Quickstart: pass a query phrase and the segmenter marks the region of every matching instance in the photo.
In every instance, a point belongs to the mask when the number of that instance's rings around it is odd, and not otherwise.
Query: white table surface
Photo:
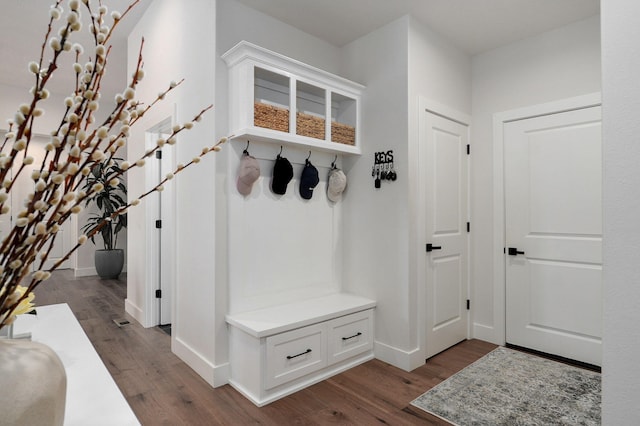
[[[31,331],[33,341],[44,343],[53,349],[61,359],[67,373],[67,392],[64,424],[68,426],[115,426],[141,425],[67,304],[36,306],[37,315],[20,315],[14,324],[14,335]]]

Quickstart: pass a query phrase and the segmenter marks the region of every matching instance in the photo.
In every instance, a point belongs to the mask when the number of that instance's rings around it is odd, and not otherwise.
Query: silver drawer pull
[[[359,332],[357,334],[347,337],[342,337],[343,342],[344,341],[348,340],[361,336],[362,334],[363,333]]]
[[[307,349],[307,350],[303,352],[296,355],[289,355],[286,357],[288,360],[296,358],[309,353],[313,351],[311,349]]]

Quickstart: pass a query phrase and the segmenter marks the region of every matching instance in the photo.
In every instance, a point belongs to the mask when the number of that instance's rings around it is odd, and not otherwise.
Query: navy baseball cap
[[[301,175],[299,189],[301,197],[308,200],[312,198],[314,188],[316,187],[319,182],[318,170],[312,165],[310,161],[307,160],[304,168]]]

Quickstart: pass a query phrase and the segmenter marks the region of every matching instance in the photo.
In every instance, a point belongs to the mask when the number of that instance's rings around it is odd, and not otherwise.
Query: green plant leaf
[[[119,165],[122,160],[121,158],[113,158],[113,164],[109,166],[107,162],[97,164],[93,166],[90,173],[84,183],[83,189],[88,192],[97,183],[102,183],[104,187],[103,191],[95,194],[91,199],[87,199],[85,203],[85,208],[94,204],[100,212],[91,214],[82,229],[85,234],[90,234],[101,226],[99,233],[102,237],[105,249],[114,249],[117,239],[117,234],[127,227],[127,221],[126,214],[117,216],[116,218],[106,223],[103,222],[114,214],[114,212],[127,204],[126,199],[127,188],[124,182],[120,182],[116,187],[112,187],[108,183],[112,178],[122,171]],[[95,244],[93,236],[91,240]]]

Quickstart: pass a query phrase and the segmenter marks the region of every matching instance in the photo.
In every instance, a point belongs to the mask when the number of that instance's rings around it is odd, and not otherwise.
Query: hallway
[[[141,423],[145,425],[158,424],[184,425],[297,424],[447,424],[409,405],[412,400],[427,390],[492,350],[496,345],[476,340],[466,341],[432,358],[428,363],[411,372],[406,372],[377,360],[370,361],[341,374],[261,408],[256,407],[228,385],[213,390],[207,383],[170,351],[170,337],[159,328],[145,329],[124,313],[123,302],[126,295],[126,280],[102,280],[97,277],[74,278],[72,271],[56,271],[50,280],[36,290],[36,306],[67,302]],[[119,327],[114,321],[128,319],[130,324]]]

